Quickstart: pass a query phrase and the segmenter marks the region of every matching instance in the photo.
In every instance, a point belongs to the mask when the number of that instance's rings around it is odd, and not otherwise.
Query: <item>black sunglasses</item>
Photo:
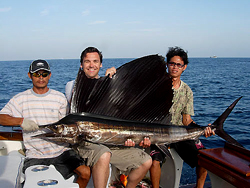
[[[186,65],[183,65],[179,63],[172,62],[168,62],[169,66],[173,66],[174,68],[175,64],[178,68],[181,68],[185,66]]]
[[[32,76],[37,77],[41,77],[39,76],[46,77],[51,73],[47,72],[40,73],[38,72],[34,72],[36,73],[32,73]]]

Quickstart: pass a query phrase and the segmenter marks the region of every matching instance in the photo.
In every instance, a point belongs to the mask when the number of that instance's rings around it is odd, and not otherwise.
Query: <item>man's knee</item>
[[[98,161],[101,161],[99,160],[103,161],[107,161],[109,164],[111,157],[111,153],[110,152],[106,152],[102,154]]]
[[[83,179],[89,180],[91,176],[91,174],[90,167],[83,165],[79,166],[79,167],[75,169],[75,171],[78,175],[80,177]]]
[[[156,160],[153,160],[152,163],[152,167],[159,167],[160,166],[160,162]]]
[[[142,164],[143,167],[149,169],[152,165],[152,159],[147,160],[145,163]]]

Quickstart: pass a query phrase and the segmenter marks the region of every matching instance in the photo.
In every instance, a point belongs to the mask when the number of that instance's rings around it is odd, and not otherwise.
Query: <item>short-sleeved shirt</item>
[[[192,116],[194,115],[193,100],[193,93],[189,86],[185,83],[182,80],[180,86],[178,89],[174,89],[173,105],[172,105],[170,109],[171,119],[171,124],[176,125],[182,126],[183,125],[182,120],[182,116],[183,114],[187,114]]]
[[[0,114],[7,114],[14,117],[19,117],[29,119],[35,121],[39,125],[43,125],[55,122],[64,117],[66,114],[67,101],[63,93],[57,91],[52,89],[48,89],[50,90],[44,94],[38,94],[33,91],[33,89],[29,89],[16,95],[10,100],[0,112]],[[26,158],[49,158],[56,157],[60,155],[65,151],[69,150],[68,144],[59,145],[52,142],[46,141],[42,139],[31,137],[45,132],[45,130],[37,130],[39,131],[31,132],[23,131],[23,137],[24,143],[26,150]]]

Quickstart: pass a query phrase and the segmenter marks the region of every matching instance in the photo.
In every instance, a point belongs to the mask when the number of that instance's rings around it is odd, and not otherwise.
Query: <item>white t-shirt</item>
[[[68,103],[70,103],[73,92],[73,88],[75,83],[75,80],[71,80],[73,81],[70,81],[66,84],[65,89],[65,95],[67,99]]]

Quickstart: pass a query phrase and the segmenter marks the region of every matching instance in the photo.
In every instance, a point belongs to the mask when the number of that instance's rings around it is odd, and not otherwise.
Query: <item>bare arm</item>
[[[23,118],[19,118],[13,117],[9,115],[5,114],[0,114],[0,124],[6,126],[20,126],[22,124],[23,120]]]
[[[190,115],[186,114],[183,114],[183,125],[187,126],[188,125],[192,122],[196,123],[192,120],[192,119]],[[205,137],[209,137],[213,135],[215,135],[215,133],[210,127],[206,127],[204,135]]]
[[[187,126],[188,125],[193,121],[190,115],[188,114],[184,114],[183,113],[182,118],[183,125]]]

